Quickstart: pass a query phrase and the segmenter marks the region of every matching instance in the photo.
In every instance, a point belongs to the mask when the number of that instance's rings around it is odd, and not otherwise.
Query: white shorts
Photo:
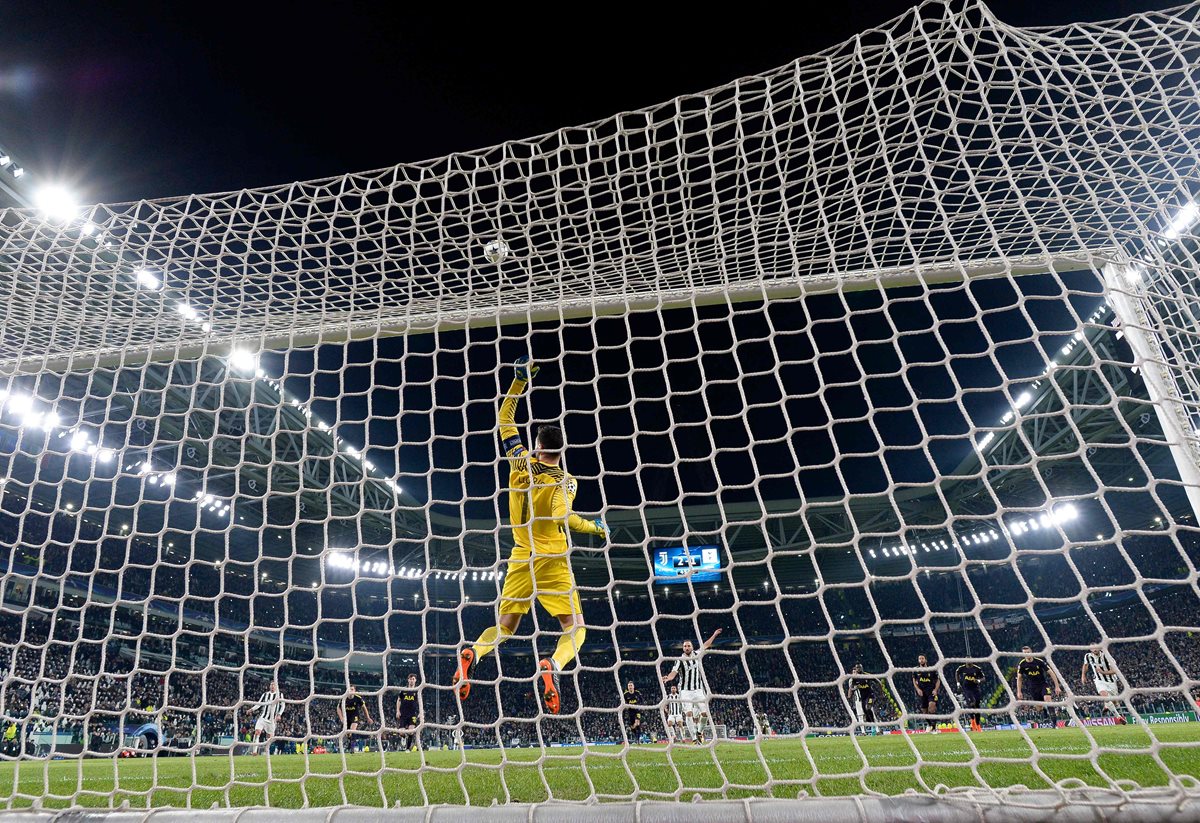
[[[1116,695],[1120,690],[1117,685],[1098,678],[1094,680],[1094,685],[1096,690],[1099,695]]]
[[[255,721],[255,731],[263,731],[268,736],[272,736],[275,734],[276,722],[266,720],[260,717]]]
[[[679,693],[684,714],[690,713],[694,715],[703,713],[707,713],[707,696],[703,690],[686,690]]]
[[[681,724],[683,721],[683,716],[680,714],[672,714],[667,716],[667,724]]]

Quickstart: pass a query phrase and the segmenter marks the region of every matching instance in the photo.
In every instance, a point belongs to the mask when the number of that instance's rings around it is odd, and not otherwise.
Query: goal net
[[[464,819],[471,805],[526,819],[664,819],[697,798],[696,819],[913,817],[1195,815],[1200,791],[1200,529],[1200,296],[1197,291],[1200,6],[1058,29],[1014,29],[975,3],[927,3],[880,29],[765,74],[588,125],[413,165],[284,186],[91,208],[70,220],[10,209],[0,219],[0,809],[38,819],[44,809],[186,807],[185,816],[232,817],[260,805],[326,820],[330,807],[438,807],[438,819]]]

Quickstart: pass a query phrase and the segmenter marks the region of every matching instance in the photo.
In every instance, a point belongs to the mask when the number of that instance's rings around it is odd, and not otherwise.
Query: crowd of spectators
[[[171,599],[153,587],[177,574],[138,578],[149,566],[91,579],[96,592],[105,578],[143,595],[129,599],[88,597],[82,585],[64,586],[66,567],[45,554],[42,579],[10,574],[0,597],[0,725],[17,725],[28,738],[47,732],[96,752],[113,751],[129,726],[156,722],[165,744],[177,750],[220,749],[251,740],[260,696],[276,677],[288,704],[276,731],[286,747],[340,746],[337,706],[351,683],[367,698],[374,732],[383,727],[385,746],[395,743],[395,691],[411,672],[421,679],[425,745],[507,745],[625,741],[621,690],[630,679],[643,694],[645,734],[664,734],[659,704],[666,697],[659,681],[684,639],[700,640],[718,626],[727,631],[705,659],[712,719],[732,737],[759,734],[765,714],[775,735],[846,730],[852,725],[846,674],[858,663],[874,679],[877,715],[886,723],[914,710],[910,674],[922,653],[942,672],[944,711],[951,711],[955,668],[964,660],[978,660],[990,677],[987,706],[1002,713],[1016,711],[1012,676],[1023,644],[1049,659],[1071,696],[1093,697],[1091,681],[1079,678],[1083,655],[1090,644],[1103,643],[1117,661],[1127,691],[1123,704],[1137,712],[1193,710],[1200,673],[1200,601],[1193,586],[1135,586],[1123,554],[1101,547],[1069,565],[1061,554],[1016,571],[997,567],[918,575],[914,580],[830,587],[797,594],[715,591],[701,602],[685,589],[599,592],[585,602],[590,636],[576,667],[564,677],[564,715],[540,719],[531,673],[557,626],[514,638],[476,671],[481,682],[462,706],[448,688],[457,647],[493,620],[493,602],[405,602],[367,632],[366,620],[330,621],[331,640],[301,617],[298,633],[233,623],[203,598]],[[1179,555],[1151,555],[1131,552],[1135,564]],[[1118,586],[1090,594],[1085,587],[1107,581]],[[1079,713],[1098,712],[1095,701],[1079,701]],[[0,516],[0,529],[10,529],[14,519]],[[1058,600],[1030,605],[1030,595]]]
[[[644,734],[656,737],[665,734],[659,704],[665,696],[658,678],[668,670],[673,653],[636,643],[616,651],[598,631],[565,682],[563,716],[539,719],[532,678],[536,638],[515,639],[479,669],[471,700],[460,707],[448,687],[456,644],[448,641],[416,652],[377,657],[381,666],[348,665],[349,660],[255,663],[256,647],[249,643],[245,656],[219,660],[203,634],[177,637],[173,646],[107,641],[65,643],[53,639],[52,615],[34,609],[0,624],[0,703],[4,724],[18,723],[29,736],[48,730],[101,753],[117,746],[123,729],[148,721],[159,723],[165,745],[178,749],[222,747],[251,740],[260,696],[276,677],[288,704],[276,732],[285,748],[340,746],[337,706],[351,682],[366,696],[372,719],[364,731],[384,730],[383,745],[396,744],[395,690],[411,672],[422,678],[423,739],[426,746],[453,745],[460,734],[465,745],[543,745],[626,740],[620,691],[632,679],[644,696]],[[1121,636],[1105,641],[1131,691],[1125,705],[1139,712],[1191,709],[1200,672],[1200,613],[1194,593],[1184,588],[1162,592],[1147,605],[1138,598],[1110,607],[1102,600],[1070,613],[1036,620],[1029,612],[1019,621],[941,621],[928,624],[933,631],[902,632],[884,624],[879,632],[849,632],[822,638],[776,637],[743,621],[744,640],[724,638],[705,658],[712,718],[730,737],[761,734],[764,714],[774,735],[846,731],[852,721],[845,693],[847,671],[858,662],[876,679],[876,710],[882,723],[896,721],[904,711],[913,711],[910,673],[919,654],[927,654],[943,672],[943,710],[950,712],[954,669],[961,658],[979,660],[992,675],[990,708],[1014,710],[1012,677],[1020,646],[1027,643],[1048,657],[1070,695],[1091,696],[1091,681],[1080,682],[1082,658],[1088,646],[1101,641],[1100,628],[1121,627]],[[1098,703],[1079,701],[1079,714],[1098,713]]]

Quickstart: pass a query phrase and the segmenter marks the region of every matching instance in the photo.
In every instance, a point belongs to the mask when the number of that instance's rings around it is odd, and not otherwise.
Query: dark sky
[[[779,6],[732,6],[721,18],[693,13],[683,17],[674,4],[629,6],[586,5],[571,14],[498,6],[491,16],[467,13],[462,4],[446,4],[447,13],[429,12],[430,4],[342,3],[329,4],[68,2],[8,0],[0,7],[0,142],[23,158],[32,173],[73,183],[90,203],[254,187],[381,167],[494,144],[608,116],[763,71],[842,41],[915,5],[908,0],[823,4],[789,22]],[[1005,22],[1029,26],[1111,18],[1168,5],[1140,0],[994,0],[990,7]]]

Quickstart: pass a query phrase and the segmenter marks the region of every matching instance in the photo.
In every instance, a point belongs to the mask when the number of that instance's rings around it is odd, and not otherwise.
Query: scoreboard
[[[721,564],[719,546],[677,546],[653,550],[655,583],[663,584],[686,583],[689,578],[695,583],[720,581],[721,577]]]

